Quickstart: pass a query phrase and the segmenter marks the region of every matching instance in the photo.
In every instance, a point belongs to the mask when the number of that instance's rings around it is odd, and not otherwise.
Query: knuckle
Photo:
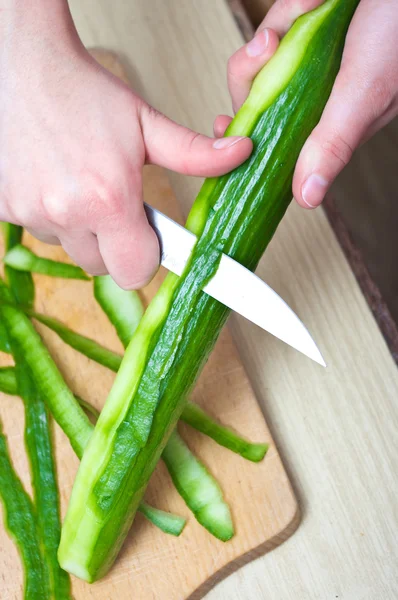
[[[82,199],[83,207],[83,211],[88,221],[97,225],[103,222],[111,219],[124,211],[123,195],[116,185],[110,183],[97,176],[95,181],[84,193]]]
[[[182,168],[184,173],[188,175],[192,175],[192,168],[191,161],[192,155],[195,151],[195,147],[197,143],[201,138],[201,134],[194,132],[188,130],[185,135],[183,141],[182,146],[184,150],[182,154],[183,157],[182,162]]]
[[[34,207],[33,203],[20,201],[7,196],[5,200],[6,204],[6,208],[13,221],[22,225],[26,227],[34,227],[37,223],[37,212]]]
[[[69,223],[70,218],[69,215],[69,206],[70,204],[69,199],[61,194],[44,194],[40,200],[38,210],[41,218],[49,222],[49,223],[58,225],[65,228]]]
[[[334,133],[325,141],[321,145],[322,149],[327,155],[331,156],[336,159],[345,167],[349,162],[353,154],[353,149],[345,139],[338,133]]]

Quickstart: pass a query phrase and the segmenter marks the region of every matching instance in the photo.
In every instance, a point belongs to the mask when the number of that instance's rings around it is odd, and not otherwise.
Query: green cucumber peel
[[[41,548],[41,540],[36,518],[36,512],[31,499],[25,490],[13,467],[10,456],[6,439],[0,421],[0,500],[3,506],[4,522],[6,529],[16,545],[21,558],[24,577],[24,600],[45,600],[50,597],[49,583]]]
[[[12,289],[17,303],[25,308],[29,309],[33,307],[34,301],[34,287],[32,275],[28,272],[18,272],[11,268],[5,265],[5,279]],[[6,253],[17,245],[21,244],[23,233],[22,227],[8,223],[2,222],[1,224],[2,228]]]
[[[223,496],[220,486],[203,464],[198,460],[175,430],[171,434],[163,452],[162,457],[167,467],[175,486],[186,503],[195,516],[199,523],[217,538],[224,542],[230,540],[234,534],[234,529],[230,509]]]
[[[57,319],[43,315],[30,310],[29,315],[53,331],[67,344],[85,356],[106,367],[115,372],[117,372],[122,360],[122,356],[111,351],[94,340],[78,333],[72,330]]]
[[[5,377],[8,377],[9,392],[19,392],[23,399],[25,410],[25,443],[30,466],[38,530],[42,546],[43,558],[43,568],[46,572],[49,590],[49,596],[55,600],[66,600],[71,599],[69,574],[60,567],[57,556],[61,530],[58,490],[49,416],[42,398],[34,384],[18,343],[14,343],[4,321],[6,333],[16,365],[14,369],[14,382],[11,381],[11,370],[6,368],[1,371],[3,386]],[[14,273],[11,267],[8,271],[12,295],[16,299],[24,296],[20,289],[26,284],[26,279],[23,273]],[[3,299],[8,303],[11,299],[6,285],[1,282],[0,290]],[[32,283],[33,294],[32,301],[34,296],[34,288]]]
[[[176,536],[179,536],[182,532],[186,523],[186,519],[180,516],[156,508],[142,501],[138,509],[146,518],[165,533]]]
[[[262,460],[269,448],[268,443],[253,443],[248,441],[228,427],[224,426],[211,417],[200,407],[192,402],[188,402],[185,406],[181,415],[180,419],[187,424],[211,438],[217,443],[238,454],[244,458],[253,462],[258,462]]]
[[[18,389],[17,384],[15,366],[11,366],[9,367],[0,367],[0,391],[6,394],[11,395],[18,395]]]
[[[19,354],[23,356],[33,381],[55,419],[69,438],[76,453],[80,458],[91,434],[91,424],[88,418],[72,394],[39,335],[31,322],[24,312],[16,307],[8,304],[0,304],[0,316],[7,328],[8,334],[13,348],[17,348]]]
[[[18,271],[36,273],[54,277],[70,279],[87,280],[91,279],[79,266],[44,258],[38,256],[29,249],[21,244],[19,244],[10,249],[6,254],[3,260],[6,265]]]
[[[51,435],[51,426],[46,406],[34,386],[27,368],[18,355],[14,354],[16,361],[16,376],[19,392],[23,400],[25,408],[25,442],[31,470],[32,482],[37,518],[37,522],[43,546],[43,552],[49,576],[50,598],[62,600],[71,599],[70,581],[69,574],[60,567],[57,556],[61,530],[58,488],[56,478],[56,470],[53,455],[54,450]]]
[[[116,330],[116,332],[124,347],[127,346],[141,319],[144,312],[144,308],[139,295],[138,291],[127,291],[120,288],[109,275],[94,277],[94,294],[95,298]]]

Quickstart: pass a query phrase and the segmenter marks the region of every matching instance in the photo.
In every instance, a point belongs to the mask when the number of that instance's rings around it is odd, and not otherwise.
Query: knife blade
[[[267,284],[254,274],[236,261],[226,255],[222,254],[218,269],[213,277],[202,290],[229,308],[241,315],[323,366],[327,366],[317,346],[307,329],[299,318],[283,299]],[[144,206],[149,223],[155,231],[159,240],[161,256],[160,261],[164,267],[179,276],[182,274],[197,239],[195,235],[159,211],[144,202]]]

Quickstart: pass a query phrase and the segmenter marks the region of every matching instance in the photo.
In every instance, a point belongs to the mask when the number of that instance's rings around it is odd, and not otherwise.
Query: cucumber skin
[[[9,453],[7,440],[3,432],[2,422],[0,420],[0,504],[3,508],[4,527],[17,546],[23,568],[24,584],[24,590],[23,599],[28,600],[45,600],[49,598],[48,591],[48,583],[43,565],[40,535],[37,522],[35,508],[31,499],[25,490],[13,467]]]
[[[65,568],[90,581],[94,581],[106,573],[115,559],[129,529],[148,480],[183,409],[185,401],[206,361],[229,314],[228,309],[200,291],[216,271],[222,251],[254,271],[291,200],[291,186],[295,163],[307,137],[318,122],[329,95],[340,64],[345,34],[358,1],[326,2],[333,8],[314,35],[305,59],[281,93],[259,118],[251,134],[254,145],[253,155],[244,164],[229,175],[206,181],[194,205],[204,205],[206,212],[203,231],[195,231],[199,238],[186,271],[179,280],[169,275],[162,287],[173,291],[165,319],[151,336],[144,370],[133,398],[126,398],[130,406],[115,429],[115,421],[104,416],[98,431],[98,442],[103,443],[104,437],[109,436],[112,451],[92,485],[91,480],[82,495],[88,465],[94,457],[94,438],[91,455],[83,458],[82,470],[65,524],[61,542],[60,561]],[[90,536],[90,523],[85,531],[84,513],[86,502],[95,513],[98,525],[86,555],[78,551],[78,531]]]
[[[21,272],[19,273],[10,267],[6,266],[4,267],[6,279],[13,291],[17,303],[26,308],[33,308],[35,294],[33,280],[31,273],[27,272]],[[22,242],[23,231],[22,227],[8,223],[3,222],[2,226],[4,237],[6,252]]]

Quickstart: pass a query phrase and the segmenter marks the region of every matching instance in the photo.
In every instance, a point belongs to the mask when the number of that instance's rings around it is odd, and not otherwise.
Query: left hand
[[[331,94],[320,121],[309,137],[302,150],[297,163],[293,180],[293,196],[303,208],[315,208],[320,204],[335,178],[351,159],[354,150],[394,118],[398,113],[398,13],[396,0],[361,0],[348,31],[341,67]],[[324,0],[276,0],[258,29],[253,39],[230,58],[228,66],[228,79],[234,112],[238,110],[248,96],[253,78],[275,52],[279,41],[298,17],[322,4]],[[232,119],[220,115],[214,123],[215,134],[221,136]]]

